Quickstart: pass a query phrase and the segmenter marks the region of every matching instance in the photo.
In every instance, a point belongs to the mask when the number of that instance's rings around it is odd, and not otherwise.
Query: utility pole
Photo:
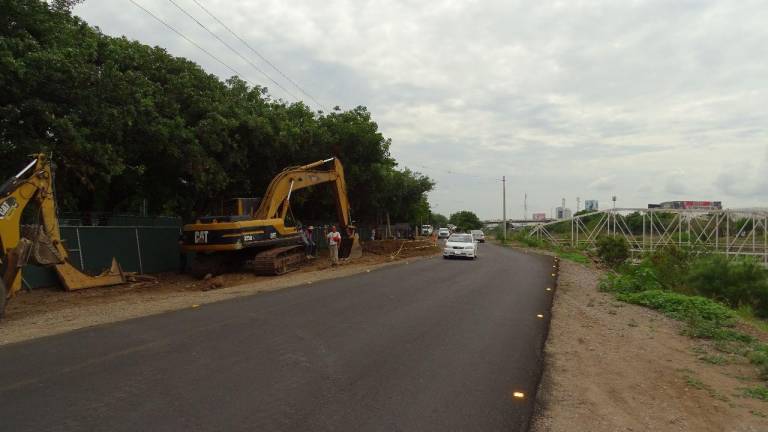
[[[525,193],[524,198],[524,220],[528,220],[527,207],[527,193]]]
[[[505,176],[502,177],[503,193],[503,239],[505,243],[507,239],[507,229],[506,208],[506,195],[505,182],[506,184]]]

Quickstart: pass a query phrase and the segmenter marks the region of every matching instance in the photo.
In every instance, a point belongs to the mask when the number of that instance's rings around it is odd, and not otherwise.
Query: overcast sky
[[[474,210],[482,218],[501,218],[501,175],[507,176],[507,216],[522,217],[524,195],[527,191],[529,212],[550,212],[564,197],[573,209],[577,198],[599,200],[601,207],[609,207],[612,194],[618,196],[618,206],[631,207],[673,199],[722,200],[726,207],[766,206],[768,197],[768,4],[764,0],[552,1],[421,1],[399,0],[375,1],[197,0],[326,107],[367,105],[384,135],[393,139],[392,153],[402,165],[431,176],[438,184],[430,198],[434,211],[447,214],[462,209]],[[234,74],[126,0],[87,0],[73,11],[109,35],[121,35],[165,48],[172,54],[189,58],[223,78]],[[245,79],[268,87],[273,95],[291,101],[291,97],[216,40],[166,0],[135,0],[242,73]],[[311,107],[318,107],[265,63],[241,45],[191,0],[174,0]]]

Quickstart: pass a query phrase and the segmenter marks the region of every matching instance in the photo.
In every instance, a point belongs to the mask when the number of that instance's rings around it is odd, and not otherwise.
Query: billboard
[[[533,213],[532,216],[533,220],[540,221],[546,220],[546,213]]]
[[[598,201],[596,200],[585,200],[585,206],[584,210],[589,211],[595,211],[599,210]]]

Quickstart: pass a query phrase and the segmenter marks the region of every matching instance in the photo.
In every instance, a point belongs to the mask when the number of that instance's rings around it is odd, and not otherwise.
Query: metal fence
[[[117,259],[124,271],[141,273],[158,273],[178,270],[180,265],[180,253],[178,243],[180,226],[61,226],[62,238],[69,252],[70,260],[74,266],[90,274],[97,274],[110,266],[113,257]],[[30,288],[56,285],[58,282],[54,270],[35,266],[26,266],[23,270],[24,284]]]

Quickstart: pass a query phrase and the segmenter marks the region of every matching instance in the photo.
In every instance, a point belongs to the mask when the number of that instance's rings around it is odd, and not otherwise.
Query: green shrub
[[[754,309],[756,315],[764,318],[768,316],[768,273],[762,265],[753,259],[747,258],[734,258],[730,259],[721,255],[711,255],[698,258],[691,264],[690,273],[687,278],[687,283],[696,293],[723,301],[733,307],[748,306]]]
[[[629,293],[653,290],[661,290],[662,288],[653,270],[646,266],[641,265],[639,266],[625,266],[620,268],[618,272],[608,273],[604,276],[600,283],[599,288],[603,291],[622,293]]]
[[[618,293],[619,300],[648,307],[660,311],[673,318],[685,321],[700,320],[718,325],[731,325],[735,318],[735,313],[725,306],[710,299],[698,296],[692,296],[661,290],[648,290],[650,291]]]
[[[616,267],[625,262],[629,256],[629,245],[625,238],[616,236],[605,236],[597,240],[597,254],[603,262],[610,266]]]
[[[690,291],[686,287],[686,279],[688,275],[689,267],[691,259],[691,254],[689,249],[681,248],[675,245],[668,245],[656,250],[650,254],[644,259],[644,263],[653,268],[655,274],[659,283],[668,289],[680,292],[686,292]]]

